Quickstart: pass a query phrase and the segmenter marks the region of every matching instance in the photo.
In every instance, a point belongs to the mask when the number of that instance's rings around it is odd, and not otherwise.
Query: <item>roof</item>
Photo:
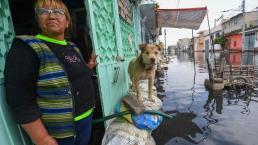
[[[228,22],[237,17],[242,17],[243,13],[239,13],[235,15],[230,18],[227,19],[223,21],[223,24]],[[254,13],[258,13],[257,11],[251,11],[249,12],[245,12],[245,15],[248,15]]]
[[[222,24],[221,23],[219,24],[214,27],[210,29],[210,33],[213,34],[214,33],[221,32],[222,28]],[[209,34],[209,30],[207,30],[204,32],[204,36],[210,35]]]

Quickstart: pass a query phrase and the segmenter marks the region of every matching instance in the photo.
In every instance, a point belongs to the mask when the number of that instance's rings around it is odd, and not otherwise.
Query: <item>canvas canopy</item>
[[[158,27],[163,27],[182,28],[195,29],[195,30],[199,29],[200,26],[207,12],[207,8],[205,7],[201,7],[199,8],[191,8],[173,9],[158,9],[157,12],[158,17],[157,18]]]

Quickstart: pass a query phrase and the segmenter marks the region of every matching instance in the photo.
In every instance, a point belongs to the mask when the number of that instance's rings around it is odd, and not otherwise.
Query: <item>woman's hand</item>
[[[96,60],[98,56],[93,54],[94,53],[91,53],[91,57],[88,64],[87,65],[88,68],[91,69],[93,68],[98,64]]]
[[[38,142],[35,142],[36,145],[58,145],[58,144],[54,138],[48,135],[49,136],[44,137],[43,139]]]

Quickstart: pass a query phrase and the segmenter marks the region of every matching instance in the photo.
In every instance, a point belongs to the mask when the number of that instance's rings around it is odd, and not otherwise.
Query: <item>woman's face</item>
[[[44,8],[39,8],[37,11],[38,16],[38,20],[39,26],[43,34],[44,34],[50,37],[54,37],[60,38],[64,37],[66,27],[67,29],[69,25],[69,23],[64,13],[64,11],[63,9],[53,8],[49,6],[45,6]]]

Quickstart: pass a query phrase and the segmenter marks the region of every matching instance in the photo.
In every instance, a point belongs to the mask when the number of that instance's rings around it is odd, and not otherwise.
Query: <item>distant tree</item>
[[[224,40],[222,36],[219,36],[214,39],[214,44],[218,44],[222,45],[224,42]]]

